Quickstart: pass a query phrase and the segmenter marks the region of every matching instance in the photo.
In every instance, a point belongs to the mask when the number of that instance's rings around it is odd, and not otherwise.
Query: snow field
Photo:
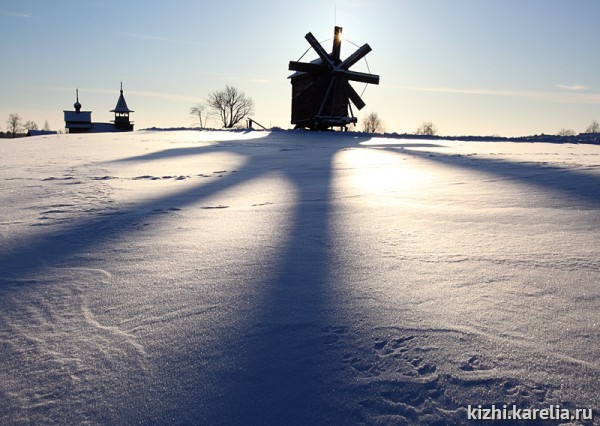
[[[600,275],[600,146],[591,145],[493,142],[422,141],[349,134],[297,132],[140,131],[122,134],[60,135],[1,142],[0,259],[0,420],[4,424],[146,423],[271,424],[464,424],[467,404],[515,404],[522,407],[598,408]]]

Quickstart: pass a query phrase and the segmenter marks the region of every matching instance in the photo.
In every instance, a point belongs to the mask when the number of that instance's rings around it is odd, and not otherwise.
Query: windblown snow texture
[[[600,355],[600,145],[434,141],[376,138],[352,133],[144,131],[122,134],[59,135],[0,141],[0,424],[412,424],[465,424],[468,404],[579,408],[599,409]]]

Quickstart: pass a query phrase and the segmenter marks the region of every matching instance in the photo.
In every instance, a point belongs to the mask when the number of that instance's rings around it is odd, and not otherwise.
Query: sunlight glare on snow
[[[367,148],[345,150],[337,154],[335,159],[338,171],[338,177],[348,185],[347,190],[351,188],[361,194],[369,196],[376,196],[378,200],[387,199],[392,193],[401,193],[403,197],[412,194],[418,194],[422,186],[429,177],[422,168],[416,168],[408,162],[404,161],[403,157],[399,154]],[[351,170],[351,173],[345,174],[342,170]]]

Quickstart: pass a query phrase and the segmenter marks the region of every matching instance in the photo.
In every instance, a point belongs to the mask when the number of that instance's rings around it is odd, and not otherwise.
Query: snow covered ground
[[[600,401],[600,145],[435,141],[375,138],[358,134],[296,132],[142,131],[121,134],[59,135],[0,141],[0,424],[466,424],[469,405],[535,407],[593,408],[598,422]]]

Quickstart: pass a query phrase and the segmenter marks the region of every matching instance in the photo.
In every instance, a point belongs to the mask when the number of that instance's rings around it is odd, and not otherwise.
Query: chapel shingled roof
[[[123,113],[136,112],[134,111],[129,109],[125,100],[123,93],[122,82],[121,84],[120,95],[117,103],[114,109],[109,112],[122,113]]]

